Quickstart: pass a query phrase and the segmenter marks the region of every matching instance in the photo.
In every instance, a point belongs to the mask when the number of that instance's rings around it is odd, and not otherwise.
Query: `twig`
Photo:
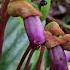
[[[41,70],[41,64],[44,51],[45,48],[43,47],[41,47],[40,54],[36,67],[36,70]]]
[[[34,49],[32,49],[29,55],[28,59],[24,68],[24,70],[30,70],[29,66],[30,62],[30,60],[34,52]]]
[[[23,55],[19,64],[18,65],[17,69],[15,70],[20,70],[21,67],[25,59],[31,48],[30,46],[32,45],[29,45],[29,46]]]

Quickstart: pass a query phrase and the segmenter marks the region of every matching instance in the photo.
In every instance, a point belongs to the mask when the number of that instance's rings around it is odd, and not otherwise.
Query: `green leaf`
[[[39,60],[40,52],[40,50],[36,50],[33,55],[31,61],[31,67],[30,65],[31,69],[29,70],[37,70],[35,69],[36,67],[37,61]],[[50,68],[50,59],[48,54],[48,50],[46,49],[45,49],[43,57],[44,57],[43,61],[45,61],[44,65],[45,69],[50,70],[47,68]],[[44,47],[45,47],[45,46],[44,45]]]
[[[46,49],[44,54],[45,60],[45,64],[46,68],[50,66],[50,62],[49,53],[47,49]]]
[[[51,2],[51,0],[45,0],[47,3],[47,5],[43,6],[41,6],[41,10],[40,10],[43,15],[42,18],[42,20],[45,20],[47,17],[49,13]]]
[[[25,51],[28,46],[29,42],[24,28],[24,23],[22,18],[20,17],[10,17],[10,18],[7,24],[5,32],[5,36],[3,50],[3,55],[1,59],[0,60],[0,70],[16,70],[16,68],[21,58]]]
[[[33,55],[31,59],[31,69],[29,70],[35,70],[36,65],[40,55],[40,51],[38,50],[36,50],[33,54]]]

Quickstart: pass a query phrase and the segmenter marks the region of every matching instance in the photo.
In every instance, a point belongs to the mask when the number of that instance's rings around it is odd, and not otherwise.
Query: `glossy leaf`
[[[24,23],[22,18],[20,17],[10,17],[10,18],[7,24],[5,32],[5,36],[3,50],[3,55],[1,59],[0,60],[0,70],[16,70],[16,68],[24,52],[28,46],[29,42],[24,28]]]

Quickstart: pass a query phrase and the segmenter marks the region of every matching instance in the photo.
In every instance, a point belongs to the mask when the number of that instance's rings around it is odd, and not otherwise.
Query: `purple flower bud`
[[[49,50],[49,54],[51,59],[52,64],[51,65],[51,70],[68,70],[66,58],[65,54],[62,48],[60,47],[62,46],[59,46],[55,47]]]
[[[32,44],[37,44],[35,45],[43,44],[45,42],[44,29],[43,25],[42,25],[39,17],[37,16],[32,16],[25,19],[25,28],[30,41]]]
[[[70,51],[66,51],[65,49],[65,53],[67,61],[70,62]]]

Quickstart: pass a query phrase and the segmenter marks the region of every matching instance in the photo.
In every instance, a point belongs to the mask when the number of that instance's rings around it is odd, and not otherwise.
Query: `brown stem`
[[[4,36],[4,32],[7,20],[8,20],[7,7],[10,0],[2,0],[2,4],[0,10],[0,20],[1,18],[0,23],[0,55],[2,53],[2,49]]]
[[[29,46],[23,55],[19,64],[18,65],[17,69],[15,70],[20,70],[21,67],[25,59],[31,48],[30,46],[32,45],[29,45]]]
[[[30,60],[34,52],[34,49],[32,49],[29,55],[28,59],[24,68],[24,70],[30,70],[30,65],[29,67],[30,61]]]
[[[36,70],[41,70],[41,64],[43,55],[45,48],[43,47],[41,47],[40,54],[36,67]]]

